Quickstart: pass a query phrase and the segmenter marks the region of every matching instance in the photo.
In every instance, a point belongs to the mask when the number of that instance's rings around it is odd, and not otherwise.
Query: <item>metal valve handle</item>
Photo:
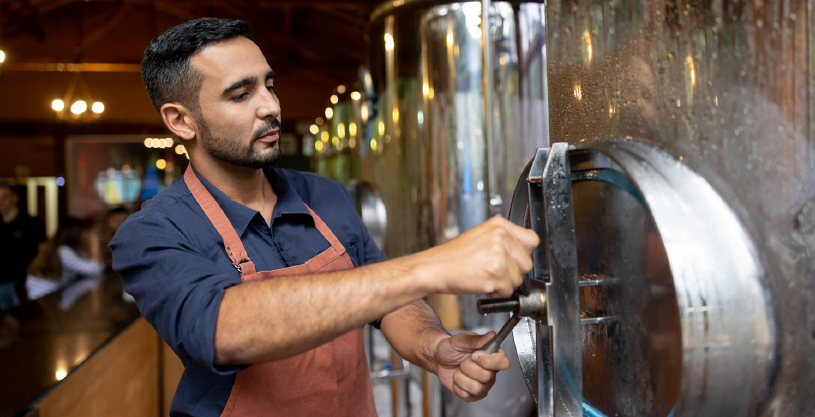
[[[507,312],[514,313],[511,317],[493,338],[486,344],[481,349],[491,354],[497,352],[502,343],[520,321],[522,317],[529,317],[543,319],[546,313],[546,297],[542,291],[538,289],[534,289],[526,295],[522,294],[517,290],[511,298],[501,299],[488,299],[478,300],[477,305],[479,313],[485,315],[493,313]]]
[[[580,313],[574,216],[572,205],[571,175],[568,155],[568,144],[556,143],[550,148],[540,148],[520,179],[510,210],[510,220],[528,226],[538,234],[541,243],[533,253],[534,269],[510,299],[479,301],[479,312],[486,314],[493,312],[510,311],[514,313],[498,334],[482,348],[491,353],[497,351],[501,343],[523,318],[528,326],[535,325],[538,343],[536,381],[526,380],[530,390],[538,405],[538,416],[575,416],[583,414],[581,349],[580,338]]]

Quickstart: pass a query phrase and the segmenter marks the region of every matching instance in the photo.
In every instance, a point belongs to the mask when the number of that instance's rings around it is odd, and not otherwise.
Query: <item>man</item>
[[[314,174],[270,168],[279,155],[280,106],[274,91],[275,76],[259,48],[252,41],[248,22],[202,18],[171,28],[152,41],[142,63],[144,82],[167,128],[184,141],[192,164],[185,174],[124,222],[112,241],[114,268],[121,274],[126,292],[133,294],[142,313],[180,357],[186,367],[171,407],[171,415],[376,416],[361,330],[365,323],[374,322],[402,357],[436,374],[447,389],[470,402],[484,397],[494,382],[496,372],[510,366],[504,351],[492,355],[476,350],[493,336],[467,333],[450,337],[422,298],[433,293],[509,295],[533,265],[529,254],[539,241],[535,234],[497,217],[444,245],[417,254],[386,261],[360,221],[343,186]]]
[[[27,300],[25,281],[27,276],[26,269],[38,252],[39,244],[46,240],[44,226],[39,220],[21,212],[19,208],[19,194],[17,188],[3,183],[0,187],[0,239],[0,265],[4,265],[0,274],[0,310],[7,310]]]

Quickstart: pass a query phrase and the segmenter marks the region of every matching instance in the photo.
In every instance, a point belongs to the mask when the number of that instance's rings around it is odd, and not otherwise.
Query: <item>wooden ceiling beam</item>
[[[83,39],[81,44],[82,50],[86,50],[95,43],[100,40],[113,29],[126,17],[131,13],[135,5],[131,3],[123,3],[114,16],[110,19],[101,27]]]
[[[133,63],[36,63],[7,62],[2,65],[2,71],[15,72],[97,72],[120,73],[141,73],[141,64]],[[288,65],[284,64],[276,65],[273,61],[272,66],[276,71],[286,71],[294,73],[303,71],[306,72],[324,74],[342,74],[343,77],[348,73],[353,74],[356,69],[349,66],[339,67],[334,67],[317,63],[309,65]]]

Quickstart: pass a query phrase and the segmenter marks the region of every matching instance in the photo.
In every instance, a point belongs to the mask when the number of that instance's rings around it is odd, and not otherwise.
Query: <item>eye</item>
[[[241,101],[249,94],[246,92],[244,92],[233,97],[232,99],[236,101]]]
[[[272,85],[273,86],[267,86],[267,90],[271,92],[276,90],[276,87]]]

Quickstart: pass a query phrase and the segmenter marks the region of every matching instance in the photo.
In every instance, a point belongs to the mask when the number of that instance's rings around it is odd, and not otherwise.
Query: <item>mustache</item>
[[[281,125],[279,119],[275,118],[265,120],[263,125],[255,131],[250,142],[250,146],[254,144],[259,138],[267,133],[273,129],[280,129]]]

